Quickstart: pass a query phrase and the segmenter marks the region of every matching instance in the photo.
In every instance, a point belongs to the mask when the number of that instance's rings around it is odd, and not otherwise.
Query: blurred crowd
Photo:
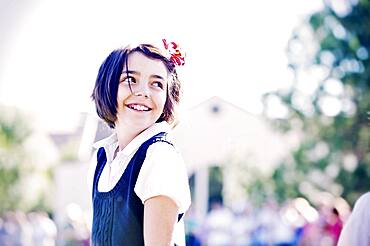
[[[199,220],[191,207],[185,218],[187,246],[273,246],[293,246],[297,245],[306,246],[331,246],[336,245],[344,223],[348,215],[346,207],[335,204],[323,204],[316,208],[312,207],[305,198],[298,198],[279,205],[274,201],[270,200],[259,206],[253,206],[247,203],[230,208],[225,206],[220,202],[214,202],[206,216]],[[42,246],[57,245],[78,245],[85,246],[89,245],[89,239],[90,231],[87,225],[88,220],[84,217],[81,209],[75,204],[67,205],[66,219],[58,226],[46,212],[35,212],[25,213],[18,211],[5,213],[0,218],[0,245],[38,245]]]
[[[47,246],[51,245],[55,245],[55,241],[57,236],[57,228],[54,222],[49,217],[47,213],[43,212],[33,212],[26,214],[20,211],[12,212],[14,211],[9,211],[0,217],[0,245],[8,246],[19,245],[43,245]]]
[[[317,209],[313,207],[303,198],[298,198],[279,206],[275,201],[268,201],[261,206],[255,207],[249,204],[232,208],[225,207],[219,202],[213,203],[209,212],[205,218],[201,221],[197,220],[195,215],[190,212],[186,220],[187,238],[187,246],[273,246],[293,246],[297,245],[304,246],[330,246],[337,245],[338,239],[343,226],[343,222],[348,215],[347,211],[343,211],[343,206],[339,206],[340,209],[332,205],[323,204]]]
[[[45,212],[40,211],[27,213],[19,211],[10,211],[3,214],[0,218],[0,246],[50,246],[60,245],[71,246],[85,246],[89,245],[89,231],[85,221],[78,219],[75,217],[68,216],[61,225],[58,226],[52,218]]]

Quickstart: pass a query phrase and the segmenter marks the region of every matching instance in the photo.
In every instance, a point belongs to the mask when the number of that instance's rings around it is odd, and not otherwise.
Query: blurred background
[[[184,97],[179,109],[180,123],[174,130],[175,141],[187,164],[193,203],[185,218],[188,245],[336,245],[341,229],[359,196],[370,190],[369,115],[370,85],[370,1],[362,0],[211,1],[93,1],[0,0],[0,245],[88,245],[91,226],[91,204],[86,177],[94,142],[109,135],[111,130],[98,118],[90,98],[99,66],[110,51],[131,42],[147,42],[160,43],[162,38],[178,42],[187,54],[186,65],[178,71],[184,87]]]

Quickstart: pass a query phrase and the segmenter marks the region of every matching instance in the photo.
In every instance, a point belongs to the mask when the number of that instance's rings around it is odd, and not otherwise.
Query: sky
[[[162,38],[176,41],[187,54],[186,65],[178,70],[184,89],[182,109],[187,110],[212,96],[218,96],[254,114],[260,113],[262,109],[260,97],[263,93],[290,85],[293,79],[291,71],[287,69],[288,62],[286,54],[287,44],[292,32],[307,15],[322,8],[322,2],[318,0],[252,1],[166,1],[162,0],[152,1],[77,1],[73,0],[57,1],[38,0],[30,3],[17,18],[17,24],[8,26],[12,29],[8,39],[1,39],[7,44],[6,49],[2,49],[0,73],[0,103],[15,106],[41,116],[44,127],[56,128],[74,121],[78,112],[94,113],[94,106],[90,98],[99,66],[108,54],[114,49],[129,43],[142,42],[160,43]],[[7,28],[7,23],[0,26],[0,32]],[[0,11],[6,12],[8,8],[4,8]]]

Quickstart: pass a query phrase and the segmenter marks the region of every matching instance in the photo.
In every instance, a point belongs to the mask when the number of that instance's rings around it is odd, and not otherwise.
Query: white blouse
[[[155,196],[162,195],[170,197],[176,204],[179,208],[179,213],[185,213],[189,207],[191,203],[187,172],[183,159],[180,154],[173,146],[163,142],[156,142],[149,147],[138,177],[134,190],[143,203],[148,199]],[[100,147],[104,147],[107,157],[107,162],[98,181],[98,190],[101,192],[107,192],[113,189],[121,177],[129,162],[140,146],[147,140],[153,136],[161,132],[168,132],[168,139],[171,138],[170,134],[171,128],[167,122],[160,122],[153,125],[138,135],[123,149],[118,152],[113,160],[114,153],[118,146],[117,134],[113,134],[107,138],[96,142],[93,146],[96,150],[93,155],[88,173],[88,187],[90,192],[92,192],[94,174],[97,162],[97,151]],[[185,236],[183,218],[175,227],[173,240],[179,245],[185,245]]]

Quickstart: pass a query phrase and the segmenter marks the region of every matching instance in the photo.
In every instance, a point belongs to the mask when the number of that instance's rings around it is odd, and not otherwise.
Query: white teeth
[[[130,107],[136,110],[141,111],[147,111],[150,109],[147,107],[142,105],[132,104],[134,105],[130,105]]]

